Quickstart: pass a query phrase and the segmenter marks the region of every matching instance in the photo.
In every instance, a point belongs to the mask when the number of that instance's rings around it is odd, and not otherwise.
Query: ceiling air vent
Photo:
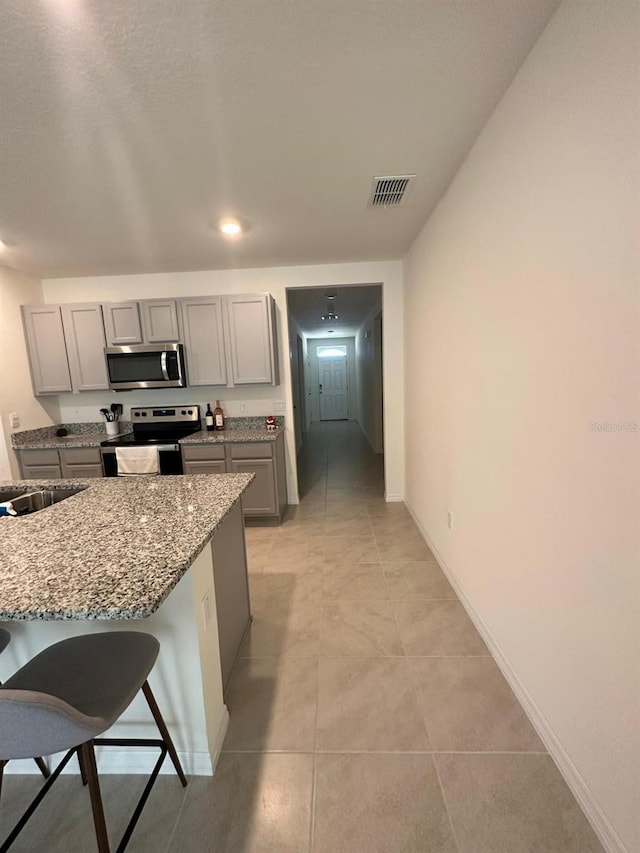
[[[397,206],[403,203],[416,176],[417,175],[402,175],[374,177],[371,195],[369,201],[369,206]]]

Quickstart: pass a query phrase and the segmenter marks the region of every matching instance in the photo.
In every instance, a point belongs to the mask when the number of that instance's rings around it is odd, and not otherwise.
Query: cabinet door
[[[145,343],[162,343],[179,342],[180,338],[176,302],[170,299],[162,300],[146,300],[139,303],[141,315],[143,336]]]
[[[39,306],[22,306],[22,311],[26,342],[32,378],[34,395],[56,394],[72,390],[60,306],[56,305],[41,305]]]
[[[231,368],[231,385],[249,384],[277,384],[278,379],[276,367],[277,358],[273,319],[274,315],[274,303],[269,294],[226,296],[226,310],[229,335],[229,349]]]
[[[91,478],[103,476],[103,470],[101,460],[100,448],[68,448],[60,451],[60,459],[62,476],[66,478]]]
[[[142,330],[137,302],[123,302],[121,303],[106,303],[102,304],[107,346],[121,346],[142,343]]]
[[[254,459],[248,460],[230,459],[229,464],[231,473],[255,473],[255,479],[242,497],[243,513],[248,516],[255,515],[276,515],[278,512],[276,496],[273,459]]]
[[[25,479],[47,480],[54,479],[58,479],[62,478],[60,466],[50,465],[43,465],[41,466],[23,466],[22,471],[22,478]]]
[[[100,478],[104,476],[102,465],[96,464],[88,464],[84,465],[74,465],[68,466],[62,465],[61,469],[63,478],[73,479],[80,478]]]
[[[226,462],[223,460],[210,460],[208,461],[184,461],[183,465],[184,473],[187,474],[226,474]]]
[[[74,304],[62,306],[62,318],[73,391],[108,390],[108,379],[104,352],[105,338],[101,306],[97,304]]]
[[[181,300],[180,305],[188,380],[188,385],[227,385],[227,373],[224,344],[222,312],[222,299],[218,297],[195,297]]]

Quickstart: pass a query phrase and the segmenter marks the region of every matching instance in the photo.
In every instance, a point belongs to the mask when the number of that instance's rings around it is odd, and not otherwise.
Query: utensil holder
[[[105,423],[106,428],[107,436],[115,436],[119,434],[120,430],[118,422],[114,421],[109,421]]]

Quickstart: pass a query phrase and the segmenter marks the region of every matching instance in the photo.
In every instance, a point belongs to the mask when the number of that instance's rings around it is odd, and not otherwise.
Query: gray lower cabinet
[[[62,474],[63,478],[90,478],[103,476],[103,471],[100,448],[69,448],[59,451]]]
[[[99,448],[67,448],[62,450],[52,449],[27,449],[18,451],[18,455],[23,479],[39,479],[82,478],[103,477],[103,471]]]
[[[182,445],[183,466],[185,474],[210,473],[255,473],[255,479],[244,494],[242,500],[244,517],[249,520],[277,523],[281,521],[287,504],[284,444],[284,436],[281,432],[274,441],[246,442],[232,442],[191,445]]]

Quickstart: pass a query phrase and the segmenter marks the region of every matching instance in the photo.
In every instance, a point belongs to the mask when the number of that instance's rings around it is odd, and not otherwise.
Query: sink
[[[43,509],[61,501],[85,489],[79,488],[68,488],[66,489],[46,489],[29,492],[12,490],[0,490],[0,503],[7,501],[11,501],[13,508],[19,516],[33,513]]]

